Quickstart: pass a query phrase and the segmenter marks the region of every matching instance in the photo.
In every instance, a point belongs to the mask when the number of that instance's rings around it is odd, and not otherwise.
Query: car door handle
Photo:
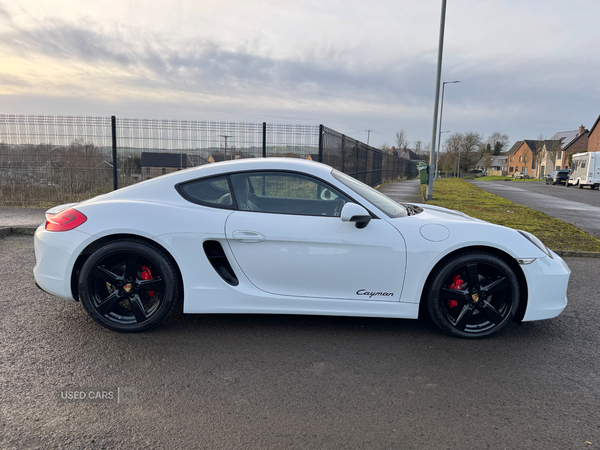
[[[262,234],[258,232],[243,230],[237,230],[233,232],[233,236],[234,240],[243,243],[257,243],[265,241],[266,237]]]

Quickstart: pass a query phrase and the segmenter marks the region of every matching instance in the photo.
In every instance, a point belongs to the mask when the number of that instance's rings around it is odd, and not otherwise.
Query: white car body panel
[[[36,265],[34,271],[36,281],[45,291],[72,301],[71,278],[77,259],[88,246],[98,240],[116,235],[144,237],[160,245],[172,256],[181,274],[184,291],[184,313],[274,313],[416,318],[419,312],[419,303],[429,275],[442,258],[464,248],[486,248],[501,252],[515,259],[534,259],[530,264],[520,266],[526,279],[528,294],[524,321],[556,317],[566,305],[566,292],[570,271],[561,258],[554,254],[550,257],[515,230],[474,219],[461,213],[422,204],[423,212],[410,216],[391,218],[332,176],[330,167],[309,161],[276,158],[258,159],[213,164],[177,172],[124,188],[75,205],[76,209],[87,216],[87,221],[76,229],[65,232],[48,232],[40,225],[35,236]],[[318,178],[346,193],[377,217],[362,229],[335,217],[304,216],[240,211],[203,206],[187,202],[174,188],[177,183],[198,178],[231,171],[267,170],[300,171]],[[208,240],[219,241],[239,282],[237,286],[229,285],[218,275],[205,256],[202,244]],[[361,291],[394,295],[357,295]]]
[[[226,233],[231,250],[238,264],[254,285],[263,291],[278,295],[307,297],[364,300],[399,301],[404,278],[406,248],[401,234],[386,221],[375,219],[365,229],[357,229],[353,223],[344,223],[337,217],[301,216],[240,211],[236,211],[227,218]],[[248,230],[263,236],[263,242],[245,242],[233,234],[242,230]]]

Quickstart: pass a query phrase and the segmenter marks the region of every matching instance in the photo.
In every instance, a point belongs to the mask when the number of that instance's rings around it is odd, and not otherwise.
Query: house
[[[514,172],[520,172],[523,166],[522,161],[523,154],[516,155],[517,151],[519,151],[523,145],[525,141],[520,140],[515,143],[507,153],[507,171],[506,175],[510,176],[514,175]]]
[[[589,132],[582,124],[578,130],[569,131],[556,133],[552,138],[552,140],[561,140],[561,150],[553,164],[547,163],[548,171],[546,172],[550,173],[550,167],[554,165],[554,170],[558,170],[569,167],[568,158],[570,154],[584,152],[588,150],[588,140]]]
[[[233,155],[231,154],[225,155],[221,153],[212,153],[208,158],[206,161],[209,163],[213,163],[220,162],[227,160],[235,160],[243,158],[239,155]]]
[[[481,159],[471,168],[478,171],[480,170],[484,172],[487,171],[487,174],[491,176],[506,176],[507,172],[508,153],[502,153],[499,155],[491,155],[491,159],[490,166],[486,168],[486,155]]]
[[[180,153],[148,152],[142,152],[140,163],[142,175],[142,180],[150,179],[162,175],[191,167],[207,164],[207,160],[197,155],[191,155]]]
[[[592,152],[596,152],[600,151],[600,116],[599,116],[592,127],[589,131],[588,140],[588,151]]]
[[[405,159],[410,161],[425,162],[422,157],[412,150],[406,147],[405,147],[400,151],[396,150],[395,147],[392,147],[392,155]]]
[[[515,172],[521,172],[532,177],[541,177],[555,170],[553,161],[548,162],[549,157],[547,155],[552,153],[551,149],[560,148],[561,140],[523,140],[516,142],[508,153],[508,167],[507,176],[513,176]]]

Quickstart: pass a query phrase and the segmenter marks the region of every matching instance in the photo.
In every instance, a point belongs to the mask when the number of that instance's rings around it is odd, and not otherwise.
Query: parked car
[[[513,174],[513,178],[516,179],[529,179],[530,177],[529,175],[523,172],[516,172]]]
[[[158,325],[182,299],[184,313],[231,314],[287,314],[413,318],[425,311],[443,331],[462,338],[484,338],[503,329],[509,322],[547,319],[559,315],[567,304],[566,294],[570,271],[565,262],[530,233],[485,222],[441,207],[398,203],[359,181],[324,164],[292,158],[254,158],[205,165],[164,175],[78,203],[55,207],[46,213],[47,221],[36,230],[34,241],[36,261],[34,274],[37,285],[50,294],[81,303],[93,320],[106,328],[121,332],[140,332]]]
[[[555,171],[554,171],[546,176],[546,185],[553,184],[551,185],[562,184],[566,184],[567,180],[569,176],[569,170],[567,169],[563,169]]]

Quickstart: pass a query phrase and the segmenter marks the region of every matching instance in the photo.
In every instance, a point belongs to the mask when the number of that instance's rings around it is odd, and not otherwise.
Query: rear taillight
[[[46,213],[46,223],[45,228],[47,231],[60,232],[71,230],[86,222],[87,218],[85,215],[74,209],[68,209],[55,214]]]

